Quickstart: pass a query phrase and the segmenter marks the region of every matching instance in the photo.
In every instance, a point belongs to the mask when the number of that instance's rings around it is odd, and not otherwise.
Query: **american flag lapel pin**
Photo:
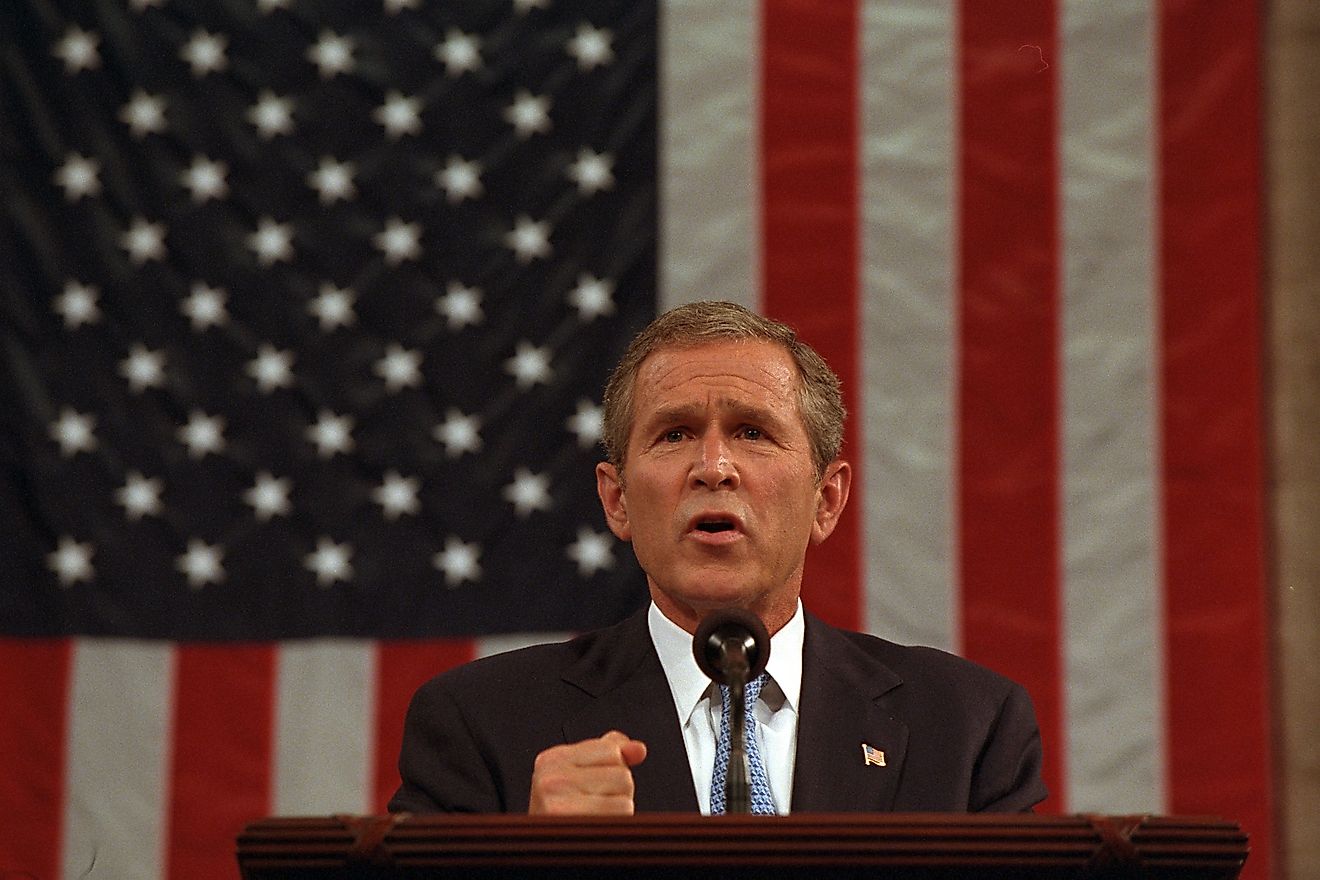
[[[861,747],[864,760],[864,765],[886,766],[885,752],[882,750],[877,749],[866,743],[862,743]]]

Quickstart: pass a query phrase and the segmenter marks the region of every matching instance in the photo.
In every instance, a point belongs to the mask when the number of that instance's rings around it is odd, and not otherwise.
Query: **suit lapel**
[[[906,751],[908,728],[877,706],[878,697],[903,683],[896,673],[859,650],[842,633],[807,614],[792,808],[793,812],[832,812],[887,811],[892,809]],[[882,754],[872,753],[871,765],[864,760],[863,744]]]
[[[647,759],[632,769],[636,788],[634,800],[637,812],[696,812],[698,808],[691,772],[668,681],[652,643],[644,610],[602,634],[593,647],[564,671],[563,679],[594,697],[583,709],[565,720],[564,731],[568,743],[599,736],[613,728],[648,744]]]

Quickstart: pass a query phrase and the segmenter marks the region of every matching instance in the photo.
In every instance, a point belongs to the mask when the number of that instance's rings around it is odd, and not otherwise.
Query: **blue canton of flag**
[[[648,2],[361,2],[142,0],[104,4],[34,0],[7,7],[3,22],[3,234],[0,238],[0,517],[0,627],[10,635],[80,634],[223,640],[332,635],[399,637],[581,629],[615,621],[644,598],[643,581],[629,550],[608,534],[593,491],[603,382],[628,340],[654,313],[656,232],[655,6]]]

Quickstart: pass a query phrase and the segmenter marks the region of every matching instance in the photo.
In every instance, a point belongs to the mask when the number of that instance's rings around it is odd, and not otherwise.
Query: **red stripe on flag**
[[[859,331],[858,72],[859,13],[855,3],[820,4],[809,0],[768,0],[762,7],[763,46],[761,118],[763,258],[763,306],[766,314],[794,326],[839,374],[852,418],[848,423],[844,453],[857,469],[860,460],[858,335]],[[861,482],[855,469],[849,509],[828,541],[812,550],[803,587],[804,604],[832,624],[857,629],[861,620]]]
[[[72,648],[68,640],[0,640],[0,705],[4,712],[0,725],[0,853],[0,872],[15,876],[56,877],[60,875],[65,780],[64,761],[68,719],[69,681]]]
[[[1273,835],[1268,682],[1262,427],[1261,312],[1262,269],[1260,7],[1256,2],[1205,4],[1180,1],[1161,4],[1159,27],[1160,127],[1163,449],[1165,509],[1169,809],[1179,813],[1210,812],[1240,821],[1253,839],[1248,874],[1268,877]]]
[[[377,695],[373,784],[373,807],[381,813],[400,783],[397,766],[406,710],[413,694],[421,685],[438,673],[473,659],[474,647],[472,641],[462,640],[410,642],[383,642],[378,647],[376,691]]]
[[[245,824],[270,813],[273,740],[275,649],[266,645],[238,646],[186,645],[175,649],[173,740],[168,814],[166,875],[173,878],[220,877],[234,874],[233,841]]]
[[[1011,16],[1000,5],[965,2],[960,6],[959,53],[961,146],[960,153],[959,239],[958,508],[963,651],[969,656],[1026,685],[1035,703],[1045,744],[1045,780],[1056,798],[1063,790],[1063,755],[1060,630],[1058,297],[1059,263],[1056,133],[1057,121],[1056,10],[1051,0],[1033,0],[1014,5]]]

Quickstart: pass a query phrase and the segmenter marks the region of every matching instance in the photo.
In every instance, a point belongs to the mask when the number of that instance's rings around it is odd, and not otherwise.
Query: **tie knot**
[[[747,682],[744,688],[744,704],[746,712],[750,715],[763,688],[769,679],[769,673],[763,671],[759,675]],[[723,702],[726,708],[730,705],[731,697],[730,687],[721,684],[720,688]]]

